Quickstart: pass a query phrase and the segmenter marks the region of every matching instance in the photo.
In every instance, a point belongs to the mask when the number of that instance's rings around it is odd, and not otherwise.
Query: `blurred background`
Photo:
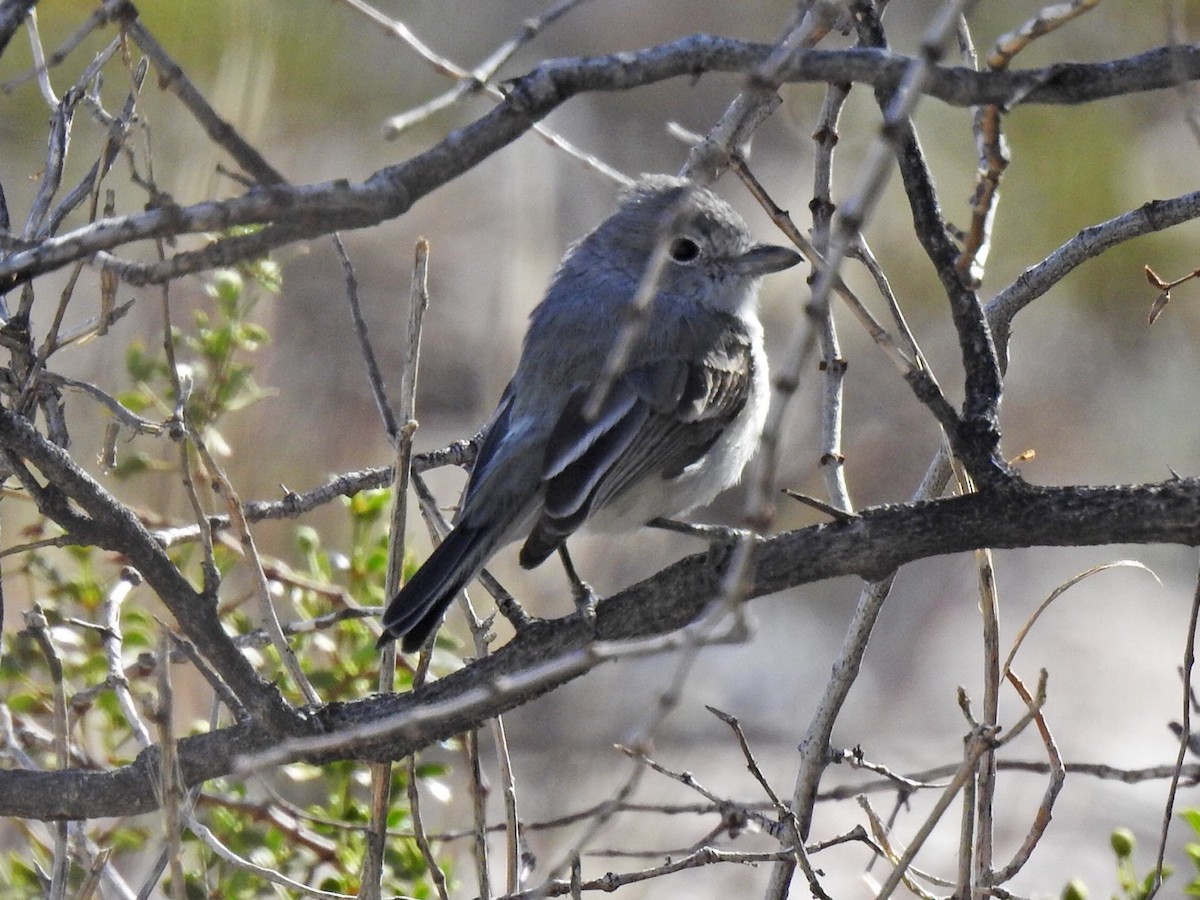
[[[400,220],[344,236],[358,274],[362,300],[390,386],[398,383],[414,241],[425,235],[433,248],[418,397],[418,451],[472,435],[490,413],[516,361],[525,324],[565,248],[614,208],[616,184],[530,134],[418,204]],[[1200,290],[1186,285],[1153,329],[1146,322],[1153,297],[1142,266],[1173,278],[1196,267],[1196,224],[1128,243],[1083,266],[1016,319],[1002,417],[1006,455],[1036,451],[1021,472],[1039,484],[1149,482],[1197,472]],[[484,96],[433,116],[395,141],[383,140],[383,122],[449,89],[451,82],[366,18],[336,0],[150,0],[139,7],[144,21],[216,108],[293,183],[362,178],[422,151],[491,107]],[[1180,665],[1198,561],[1194,548],[1106,547],[997,553],[1004,647],[1054,586],[1094,564],[1135,557],[1158,574],[1123,568],[1083,582],[1049,609],[1016,658],[1027,684],[1049,668],[1048,720],[1065,760],[1135,768],[1173,762],[1177,746],[1166,724],[1181,717]],[[224,424],[230,477],[244,499],[277,499],[281,485],[304,491],[336,473],[390,463],[390,454],[354,338],[340,270],[326,240],[281,249],[284,292],[257,309],[273,340],[260,352],[256,380],[274,394]],[[1183,120],[1194,95],[1166,90],[1072,108],[1022,106],[1004,120],[1011,150],[982,297],[990,297],[1080,229],[1146,203],[1196,189],[1200,147]],[[749,642],[705,650],[677,709],[656,733],[653,756],[722,794],[761,800],[727,728],[703,709],[706,703],[738,716],[775,791],[790,797],[796,754],[861,588],[847,578],[754,601]],[[966,555],[922,561],[901,571],[834,739],[901,773],[957,761],[966,727],[954,693],[961,684],[980,705],[981,648],[975,561]],[[629,770],[612,746],[639,732],[668,687],[677,662],[669,657],[612,664],[506,717],[523,817],[548,819],[609,796]],[[847,369],[845,443],[847,480],[859,507],[911,496],[939,439],[936,425],[852,318],[837,310]],[[545,120],[549,127],[624,174],[678,170],[687,152],[666,123],[705,133],[740,89],[739,77],[709,74],[623,93],[580,95]],[[783,0],[594,0],[579,7],[517,53],[500,77],[518,76],[544,58],[635,49],[701,31],[766,42],[777,38],[793,7]],[[1027,896],[1055,898],[1074,875],[1105,896],[1116,889],[1109,831],[1126,825],[1140,838],[1139,872],[1151,867],[1167,783],[1130,785],[1069,777],[1039,851],[1010,889]],[[945,300],[912,231],[905,198],[894,178],[865,231],[941,384],[957,400],[961,375]],[[544,0],[377,0],[439,54],[469,69],[545,7]],[[216,168],[225,159],[151,72],[141,102],[158,185],[182,205],[242,191]],[[807,229],[815,129],[823,85],[785,86],[781,110],[756,133],[751,166],[775,199]],[[1171,4],[1108,3],[1037,42],[1014,62],[1021,67],[1129,56],[1163,43]],[[47,106],[31,81],[0,95],[0,177],[15,226],[23,221],[44,163]],[[966,227],[977,164],[968,111],[927,100],[916,118],[949,221]],[[649,531],[625,538],[581,538],[573,549],[582,573],[603,594],[623,587],[701,546],[683,538]],[[137,336],[152,346],[161,340],[157,294],[121,287],[138,304],[107,338],[58,355],[57,370],[116,393],[128,386],[118,349]],[[813,369],[787,416],[779,484],[819,496],[818,373]],[[710,867],[623,890],[631,898],[752,896],[760,892],[770,870]],[[840,123],[834,200],[846,199],[880,118],[869,88],[854,89]],[[799,268],[765,282],[761,309],[775,358],[804,321],[805,273]],[[566,581],[554,563],[527,574],[503,551],[492,570],[537,615],[570,612]],[[1003,775],[998,860],[1018,847],[1045,786],[1041,776]],[[645,815],[621,817],[600,845],[626,849],[684,846],[704,833]],[[970,22],[980,50],[1037,13],[1038,2],[984,3]],[[938,2],[893,0],[886,18],[894,50],[911,53]],[[837,898],[871,897],[856,847],[817,857]],[[43,41],[52,49],[77,28],[95,4],[60,0],[38,7]],[[98,454],[103,421],[88,402],[73,396],[67,405],[78,459]],[[717,186],[763,240],[782,240],[739,183],[729,176]],[[67,184],[92,162],[104,130],[78,114]],[[813,838],[826,839],[863,820],[848,801],[820,809]],[[173,476],[163,475],[157,498],[138,482],[142,505],[188,517]],[[257,525],[261,547],[288,559],[295,522]],[[951,816],[926,853],[950,876],[958,822]],[[531,834],[531,849],[545,866],[560,859],[571,831]],[[41,280],[33,333],[44,333],[65,274]],[[20,34],[0,61],[0,83],[30,67],[29,45]],[[695,519],[736,524],[740,497],[733,491]],[[696,799],[648,773],[638,799]],[[778,530],[819,522],[814,511],[781,501]],[[330,508],[308,518],[335,545],[346,515]],[[208,302],[198,277],[175,288],[176,309]],[[79,50],[50,77],[61,92],[91,57]],[[452,505],[463,476],[451,471],[432,478],[443,504]],[[454,801],[432,812],[445,827],[465,827],[467,808]],[[903,841],[932,799],[918,796],[897,827]],[[1037,737],[1025,735],[1007,755],[1044,760]],[[597,873],[652,864],[647,860],[602,860],[587,865]],[[138,210],[145,196],[129,188],[117,194],[117,212]],[[884,314],[863,273],[851,267],[846,276]],[[424,526],[412,519],[413,551],[427,552]],[[1176,824],[1173,857],[1181,861],[1185,828]],[[1005,721],[1021,713],[1015,697],[1004,695]],[[1184,3],[1191,28],[1200,27],[1200,6]],[[825,783],[862,780],[833,767]],[[114,106],[128,86],[105,85]],[[6,586],[12,605],[33,600]],[[1200,804],[1191,787],[1179,803]],[[448,625],[465,636],[457,611]]]

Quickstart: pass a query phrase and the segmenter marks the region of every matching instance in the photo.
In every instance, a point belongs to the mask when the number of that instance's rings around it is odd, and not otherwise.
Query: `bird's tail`
[[[462,523],[454,527],[421,567],[388,604],[382,618],[383,634],[378,643],[379,647],[394,639],[402,639],[402,650],[407,653],[417,651],[437,627],[454,596],[477,574],[498,543],[491,529],[482,529]]]

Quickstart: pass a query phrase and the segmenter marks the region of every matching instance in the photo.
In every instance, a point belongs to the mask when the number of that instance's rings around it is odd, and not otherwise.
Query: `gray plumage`
[[[753,244],[743,220],[717,196],[682,179],[649,175],[626,192],[617,212],[568,250],[542,303],[532,313],[519,364],[488,424],[451,533],[385,609],[381,642],[400,637],[406,653],[418,649],[437,626],[450,602],[502,545],[524,538],[519,561],[527,568],[540,564],[581,526],[614,532],[636,527],[658,516],[676,516],[706,502],[736,482],[754,450],[765,418],[769,393],[762,334],[755,307],[758,276],[793,266],[801,257],[787,248]],[[668,252],[642,331],[592,417],[585,414],[659,241]]]

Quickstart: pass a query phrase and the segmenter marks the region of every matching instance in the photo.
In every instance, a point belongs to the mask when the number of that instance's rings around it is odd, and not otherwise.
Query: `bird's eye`
[[[674,238],[668,249],[669,254],[674,261],[681,263],[690,263],[697,259],[700,253],[699,245],[692,239],[684,237]]]

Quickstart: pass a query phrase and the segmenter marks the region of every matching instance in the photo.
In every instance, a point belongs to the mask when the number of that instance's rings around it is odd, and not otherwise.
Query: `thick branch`
[[[107,218],[10,254],[0,262],[0,284],[5,290],[53,269],[135,241],[192,233],[220,231],[239,225],[268,223],[256,234],[220,240],[202,250],[182,252],[161,263],[113,262],[129,283],[155,283],[267,252],[274,247],[344,229],[368,227],[404,214],[420,198],[453,179],[521,136],[543,117],[575,95],[586,92],[627,90],[676,77],[693,77],[708,72],[747,72],[767,57],[771,47],[700,34],[637,52],[549,61],[508,84],[508,99],[474,122],[454,132],[433,148],[403,163],[383,169],[359,185],[337,180],[323,184],[258,188],[236,198],[181,207],[168,206],[129,216]],[[931,73],[928,94],[953,105],[1089,102],[1117,95],[1164,88],[1200,77],[1200,47],[1192,45],[1152,50],[1134,57],[1102,63],[1071,63],[1024,71],[978,72],[961,67],[938,67]],[[849,50],[800,53],[780,75],[786,82],[864,82],[880,88],[894,87],[912,59],[882,50]]]
[[[90,543],[124,555],[169,609],[187,637],[207,659],[252,714],[278,732],[301,731],[301,717],[285,703],[277,689],[263,681],[222,628],[214,598],[195,591],[135,515],[74,463],[65,451],[51,443],[24,418],[8,410],[0,409],[0,445],[39,470],[49,483],[36,497],[40,510],[82,543]],[[68,498],[88,515],[84,519],[66,503]]]
[[[1001,373],[996,350],[984,312],[975,291],[964,284],[956,265],[960,251],[947,230],[931,174],[910,117],[895,113],[895,92],[882,86],[874,92],[885,117],[885,130],[894,150],[913,218],[914,232],[933,265],[946,293],[959,340],[965,376],[965,394],[962,419],[946,432],[955,452],[977,483],[989,482],[1008,475],[999,449],[1000,436],[997,412],[1001,394]],[[853,6],[861,43],[884,48],[886,39],[873,5],[865,2]]]
[[[991,491],[922,503],[871,508],[853,519],[799,530],[757,542],[754,552],[751,597],[833,577],[855,575],[871,580],[917,559],[978,549],[1145,543],[1200,545],[1200,479],[1177,479],[1160,484],[1118,487],[1044,487],[1016,484]],[[720,592],[720,578],[701,553],[682,560],[598,605],[594,633],[576,617],[534,623],[494,654],[417,691],[325,706],[311,712],[324,731],[343,730],[393,716],[399,722],[389,737],[352,752],[358,758],[395,759],[452,736],[549,691],[581,673],[579,668],[518,691],[505,689],[505,678],[586,648],[591,640],[615,641],[665,634],[694,621]],[[0,772],[0,815],[75,819],[143,813],[156,807],[152,749],[124,769],[102,773],[68,770],[54,773]],[[231,773],[235,754],[251,755],[281,740],[247,724],[179,741],[179,754],[186,786]],[[464,703],[461,710],[405,730],[402,716],[434,703],[448,703],[490,685],[491,701]],[[295,754],[318,762],[352,754]]]

